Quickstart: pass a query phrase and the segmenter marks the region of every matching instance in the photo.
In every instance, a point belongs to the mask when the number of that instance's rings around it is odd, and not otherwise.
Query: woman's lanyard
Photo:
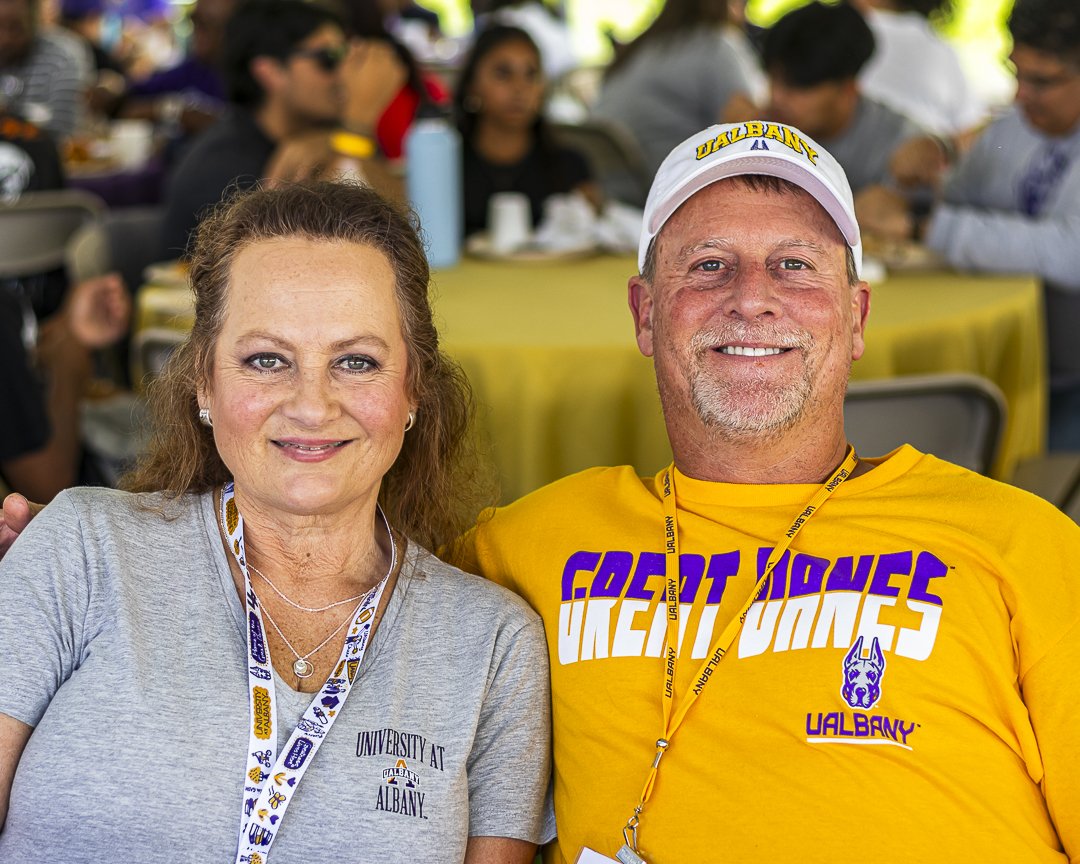
[[[230,481],[222,491],[220,519],[228,544],[243,574],[245,587],[249,684],[250,734],[236,864],[265,864],[272,844],[299,783],[341,710],[350,690],[367,647],[373,620],[389,574],[361,600],[334,671],[309,705],[291,735],[281,755],[276,755],[275,706],[273,671],[259,601],[251,586],[246,560],[243,520],[234,501],[234,486]]]
[[[664,675],[661,696],[663,729],[639,802],[623,830],[624,844],[616,857],[621,862],[643,862],[637,848],[637,833],[642,812],[652,793],[662,757],[690,709],[704,691],[721,660],[726,656],[751,607],[765,586],[771,586],[773,571],[802,528],[854,469],[858,457],[850,445],[842,464],[815,493],[806,506],[794,520],[768,558],[764,569],[738,614],[732,618],[716,640],[689,689],[680,695],[678,711],[674,711],[674,694],[678,655],[680,590],[679,556],[680,545],[674,484],[673,464],[663,473],[662,494],[664,514],[664,534],[667,622],[664,649]]]

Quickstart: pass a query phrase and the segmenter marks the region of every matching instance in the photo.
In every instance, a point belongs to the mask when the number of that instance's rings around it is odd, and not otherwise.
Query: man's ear
[[[636,338],[639,349],[644,356],[651,357],[654,352],[652,315],[654,304],[651,285],[641,275],[635,275],[628,281],[628,302],[634,321]]]
[[[870,298],[871,290],[869,284],[861,280],[852,290],[852,324],[853,334],[852,361],[860,359],[864,352],[865,346],[865,330],[870,310]]]
[[[282,65],[277,59],[267,56],[256,56],[249,61],[249,71],[252,77],[264,93],[270,93],[278,89],[277,85],[283,74]]]

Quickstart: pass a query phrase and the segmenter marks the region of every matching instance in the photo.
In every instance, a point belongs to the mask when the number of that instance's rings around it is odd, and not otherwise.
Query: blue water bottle
[[[425,105],[420,110],[405,139],[404,146],[406,161],[406,187],[409,201],[419,216],[429,264],[433,269],[453,266],[459,261],[463,239],[462,165],[461,141],[459,133],[435,106]]]

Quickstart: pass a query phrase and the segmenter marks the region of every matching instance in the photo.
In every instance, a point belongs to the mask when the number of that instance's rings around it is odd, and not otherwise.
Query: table
[[[638,353],[626,300],[626,281],[637,269],[632,257],[606,257],[571,262],[526,265],[465,260],[458,267],[434,273],[436,315],[446,350],[465,368],[482,404],[481,426],[490,441],[507,501],[559,476],[595,465],[628,463],[651,475],[670,459],[651,362]],[[973,372],[993,380],[1006,395],[1010,416],[995,476],[1008,477],[1018,459],[1040,454],[1044,447],[1046,412],[1045,348],[1039,283],[1034,278],[973,276],[949,272],[895,274],[873,288],[866,352],[853,368],[853,380],[950,371]]]
[[[478,429],[499,470],[505,502],[563,475],[595,465],[632,464],[642,473],[651,475],[671,459],[650,360],[638,354],[626,300],[626,281],[636,270],[633,258],[605,256],[568,262],[519,264],[465,259],[459,266],[433,274],[434,310],[445,350],[463,366],[478,396]],[[853,378],[863,379],[949,371],[973,372],[993,380],[1005,394],[1011,415],[995,475],[1006,478],[1018,460],[1043,452],[1046,416],[1046,382],[1041,295],[1036,279],[1024,276],[993,277],[934,272],[895,275],[873,288],[866,354],[853,368]],[[169,326],[169,316],[176,313],[177,289],[149,288],[140,293],[137,330]]]

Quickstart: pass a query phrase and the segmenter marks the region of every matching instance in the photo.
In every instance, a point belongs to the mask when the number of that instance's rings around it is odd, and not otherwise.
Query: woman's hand
[[[341,120],[346,129],[358,133],[372,135],[380,118],[389,104],[406,83],[408,78],[408,70],[391,44],[380,40],[354,40],[340,68],[340,76],[347,95]]]

